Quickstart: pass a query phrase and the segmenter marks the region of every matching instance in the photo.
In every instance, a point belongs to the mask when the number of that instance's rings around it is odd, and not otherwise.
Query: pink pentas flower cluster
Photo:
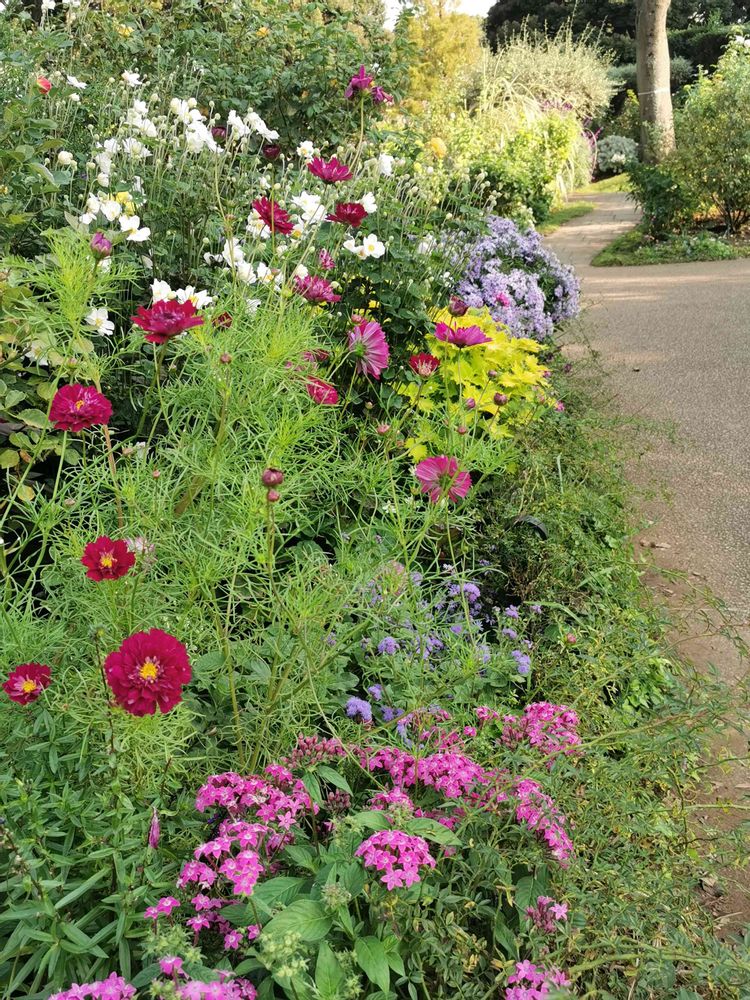
[[[556,902],[552,897],[544,896],[538,896],[535,904],[526,908],[526,914],[537,929],[548,934],[554,933],[557,929],[558,925],[567,921],[568,909],[567,904]]]
[[[423,838],[392,829],[376,832],[360,844],[354,855],[362,858],[365,867],[374,868],[383,874],[380,880],[390,890],[396,888],[407,887],[420,881],[419,867],[435,868],[436,863],[429,851],[429,846]]]
[[[562,971],[555,967],[546,968],[525,960],[515,964],[515,971],[508,976],[508,987],[506,988],[504,1000],[540,1000],[551,995],[553,989],[556,993],[570,985],[570,981]]]
[[[196,809],[201,813],[214,806],[224,807],[232,817],[251,810],[261,822],[274,823],[285,830],[289,830],[299,814],[313,810],[313,804],[302,782],[294,779],[290,772],[285,769],[273,782],[255,774],[244,778],[233,771],[211,776],[199,790],[196,797]]]
[[[88,1000],[88,998],[96,998],[96,1000],[127,1000],[135,995],[136,991],[134,987],[128,984],[121,976],[114,972],[105,979],[81,984],[72,984],[67,990],[52,994],[48,1000]]]
[[[546,702],[536,702],[525,706],[523,716],[519,718],[513,715],[506,715],[501,740],[507,746],[515,746],[522,742],[526,742],[548,758],[549,767],[560,754],[568,756],[580,754],[581,738],[577,732],[579,721],[577,714],[566,706],[553,704]]]
[[[155,920],[162,916],[170,916],[174,909],[179,908],[181,904],[179,900],[171,896],[167,896],[161,898],[156,905],[148,908],[145,912],[145,918]]]
[[[530,779],[522,779],[516,783],[514,794],[517,800],[515,812],[517,822],[526,824],[541,839],[545,841],[551,852],[561,865],[566,866],[573,852],[573,844],[565,828],[566,820],[551,798],[543,792],[538,783]]]

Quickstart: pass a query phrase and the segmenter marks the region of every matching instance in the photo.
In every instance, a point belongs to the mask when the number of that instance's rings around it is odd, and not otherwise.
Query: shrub
[[[550,335],[554,325],[577,315],[579,307],[579,285],[571,269],[564,266],[533,229],[521,229],[511,220],[491,216],[487,222],[488,233],[484,235],[470,248],[465,275],[457,287],[457,294],[474,308],[487,307],[494,320],[506,326],[513,336],[525,336],[542,340]]]
[[[750,217],[750,49],[740,41],[733,44],[721,58],[712,77],[704,76],[688,90],[684,105],[677,118],[677,152],[674,163],[679,173],[696,192],[700,199],[715,206],[729,231],[736,232]]]
[[[685,181],[681,170],[673,160],[657,165],[638,163],[632,164],[629,171],[631,196],[643,212],[643,226],[648,233],[657,237],[684,230],[693,223],[699,203],[693,191]]]
[[[638,161],[638,144],[626,136],[614,135],[607,135],[598,141],[596,149],[596,162],[597,172],[604,176],[627,171]]]

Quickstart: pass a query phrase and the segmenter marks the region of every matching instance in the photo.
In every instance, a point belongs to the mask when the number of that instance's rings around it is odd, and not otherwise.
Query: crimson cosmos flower
[[[421,491],[428,494],[431,501],[437,504],[444,496],[454,502],[466,496],[472,484],[471,478],[468,472],[460,470],[456,458],[442,455],[427,458],[419,462],[415,469],[415,474],[420,482]]]
[[[364,219],[368,214],[366,210],[362,204],[355,202],[342,203],[340,202],[335,205],[335,211],[326,216],[327,221],[337,222],[357,228],[359,227]]]
[[[51,670],[48,666],[33,662],[21,665],[12,670],[2,686],[9,698],[18,704],[25,705],[35,701],[49,685],[51,681]]]
[[[283,209],[275,201],[263,196],[252,202],[252,207],[271,232],[286,235],[292,232],[294,228],[293,224],[288,213]]]
[[[351,179],[353,175],[348,167],[342,163],[334,156],[328,162],[320,157],[313,157],[307,165],[310,172],[314,175],[322,179],[325,183],[334,183]]]
[[[94,541],[88,543],[85,547],[81,562],[87,569],[86,576],[90,579],[99,582],[106,580],[115,580],[125,575],[135,564],[135,555],[130,549],[125,541],[112,539],[107,536],[101,536]]]
[[[195,305],[189,299],[182,303],[172,300],[160,300],[154,303],[150,308],[138,307],[136,316],[131,317],[132,322],[146,331],[145,340],[158,345],[166,343],[173,338],[191,328],[203,325],[204,317],[198,316]]]
[[[108,399],[93,387],[75,383],[61,386],[57,391],[52,401],[49,416],[56,430],[79,432],[96,425],[106,425],[112,414],[112,406]]]
[[[341,300],[341,295],[334,294],[330,282],[326,279],[319,276],[307,275],[303,277],[299,276],[295,276],[293,283],[296,291],[303,297],[309,301],[319,303],[334,303]]]
[[[359,373],[372,376],[379,380],[382,370],[388,366],[389,360],[389,349],[381,326],[375,321],[366,322],[362,321],[351,330],[348,335],[348,343],[349,351],[356,357],[355,368]]]
[[[315,402],[321,405],[334,405],[338,403],[339,397],[337,390],[333,385],[313,376],[309,376],[306,381],[306,390],[311,399]]]
[[[428,378],[432,376],[441,364],[438,358],[430,354],[422,353],[413,355],[409,359],[409,365],[414,373],[423,378]]]
[[[345,97],[351,99],[358,92],[369,91],[373,83],[373,77],[366,73],[365,66],[361,65],[357,74],[352,77],[345,91]]]
[[[435,326],[434,336],[440,341],[452,344],[460,348],[480,345],[492,342],[492,338],[486,336],[478,326],[460,327],[453,327],[439,321]]]
[[[154,628],[146,632],[136,633],[125,639],[118,650],[108,654],[104,664],[105,675],[118,705],[131,714],[136,716],[153,715],[157,707],[166,714],[182,700],[182,687],[191,680],[191,669],[186,649],[175,637],[158,629]]]

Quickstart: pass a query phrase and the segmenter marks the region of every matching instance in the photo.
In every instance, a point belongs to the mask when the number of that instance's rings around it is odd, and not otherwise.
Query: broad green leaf
[[[333,785],[350,794],[353,794],[350,786],[346,778],[340,774],[331,767],[327,765],[319,765],[316,770],[318,775],[326,781]]]
[[[327,942],[323,941],[320,946],[317,958],[315,972],[315,985],[323,1000],[332,1000],[336,995],[338,988],[345,978],[344,972],[335,954]]]
[[[19,457],[18,452],[12,449],[3,449],[0,453],[0,468],[7,469],[16,467],[19,463]]]
[[[408,832],[428,839],[443,845],[458,846],[462,845],[461,839],[454,833],[436,820],[425,818],[416,818],[410,820],[408,824]]]
[[[293,902],[281,912],[271,919],[264,929],[264,936],[271,934],[282,936],[289,933],[297,933],[302,940],[312,942],[322,940],[330,931],[333,921],[318,901],[307,899],[301,899]]]
[[[45,429],[48,425],[48,419],[45,413],[38,409],[27,409],[20,411],[17,415],[18,419],[30,426]]]
[[[370,980],[386,993],[389,989],[390,979],[390,969],[386,953],[380,940],[372,935],[358,939],[355,943],[355,955],[358,963]]]

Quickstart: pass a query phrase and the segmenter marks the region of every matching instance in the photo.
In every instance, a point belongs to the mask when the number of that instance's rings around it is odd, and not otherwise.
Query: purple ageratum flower
[[[377,646],[378,653],[382,655],[392,655],[399,651],[400,646],[397,640],[392,637],[384,637]]]
[[[403,709],[389,706],[381,706],[381,711],[384,723],[392,722],[403,714]]]
[[[381,685],[376,684],[371,686],[367,689],[369,694],[375,701],[380,702],[382,699],[383,693]]]
[[[372,722],[372,707],[368,701],[355,697],[351,697],[347,702],[345,708],[346,714],[351,718],[355,718],[359,717],[362,722],[367,723]]]
[[[531,612],[538,615],[542,613],[542,607],[538,604],[532,604],[530,607]]]
[[[503,635],[514,640],[518,638],[518,634],[515,629],[508,627],[504,627],[501,631]]]
[[[511,655],[516,662],[518,673],[522,676],[526,676],[529,674],[531,667],[531,657],[520,650],[512,650]]]
[[[519,617],[519,610],[517,606],[511,605],[505,609],[504,614],[507,618],[518,619]]]

